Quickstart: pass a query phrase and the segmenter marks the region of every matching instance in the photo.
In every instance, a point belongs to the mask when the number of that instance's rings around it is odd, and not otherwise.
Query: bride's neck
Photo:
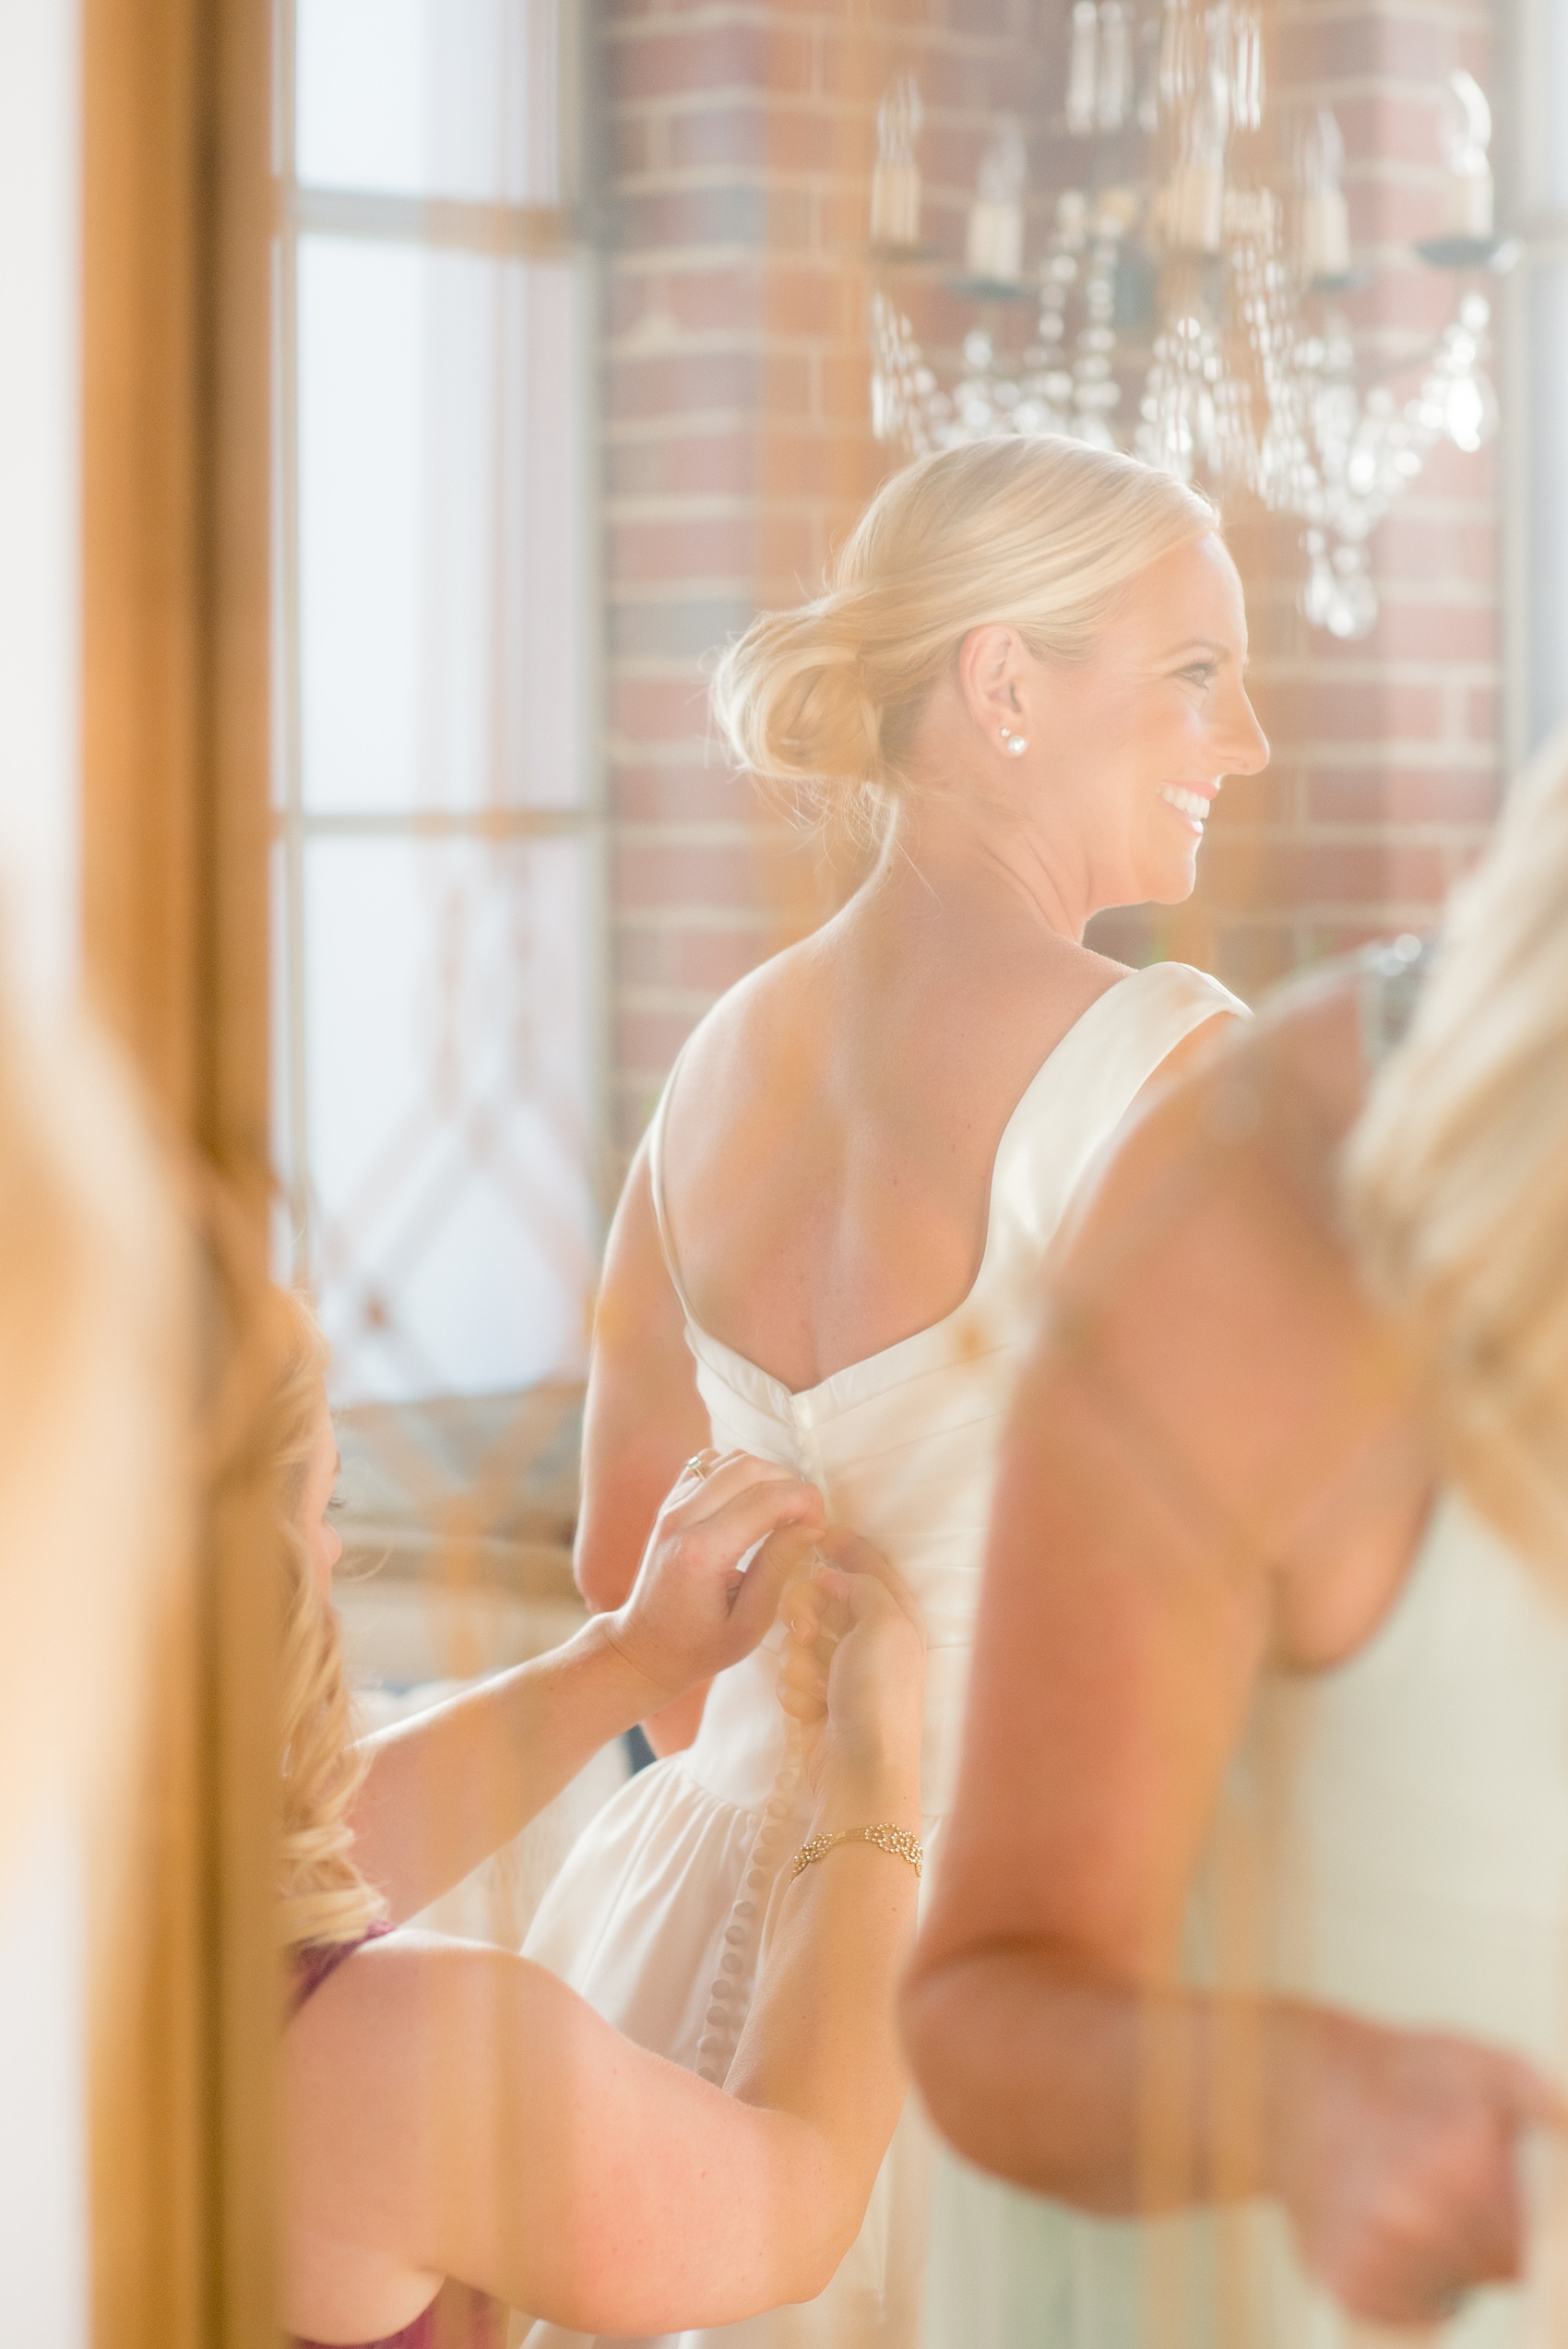
[[[905,901],[917,919],[944,918],[1037,928],[1079,944],[1091,911],[1087,869],[1070,843],[1053,839],[1015,809],[971,797],[944,796],[904,802],[883,854],[873,887],[889,908]]]

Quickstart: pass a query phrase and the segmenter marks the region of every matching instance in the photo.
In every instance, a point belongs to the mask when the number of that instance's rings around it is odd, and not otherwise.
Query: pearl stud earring
[[[1004,747],[1009,757],[1019,757],[1028,750],[1028,740],[1021,735],[1013,733],[1006,723],[1002,723],[1000,731]]]

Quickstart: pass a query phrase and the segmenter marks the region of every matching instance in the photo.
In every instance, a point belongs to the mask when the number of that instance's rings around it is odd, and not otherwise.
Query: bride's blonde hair
[[[1530,1552],[1568,1562],[1568,730],[1557,736],[1515,785],[1488,855],[1453,899],[1439,955],[1407,1037],[1381,1071],[1346,1151],[1343,1182],[1351,1233],[1373,1292],[1407,1325],[1431,1382],[1446,1464],[1483,1514]]]
[[[357,1869],[349,1814],[368,1766],[346,1674],[337,1612],[316,1589],[300,1522],[306,1477],[321,1427],[327,1349],[318,1325],[303,1301],[289,1291],[274,1293],[281,1326],[280,1369],[276,1395],[274,1462],[281,1512],[280,1544],[284,1592],[280,1686],[281,1807],[279,1890],[280,1935],[285,1948],[355,1941],[386,1913],[386,1902]]]
[[[762,614],[719,658],[710,690],[716,720],[737,765],[795,793],[823,815],[851,807],[880,829],[909,782],[905,766],[924,704],[971,629],[995,622],[1014,626],[1037,657],[1069,661],[1086,654],[1132,578],[1168,552],[1219,529],[1219,515],[1205,498],[1170,475],[1129,458],[1064,439],[1007,437],[959,446],[919,459],[883,485],[831,566],[826,592],[793,612]]]

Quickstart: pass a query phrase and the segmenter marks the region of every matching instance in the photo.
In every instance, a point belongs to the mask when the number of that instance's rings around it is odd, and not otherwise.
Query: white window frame
[[[301,185],[296,163],[296,0],[275,0],[275,173],[276,177],[275,780],[272,817],[273,872],[281,869],[282,919],[274,925],[284,964],[272,1001],[281,1001],[284,1033],[273,1042],[274,1067],[281,1067],[287,1100],[274,1105],[274,1135],[286,1135],[286,1152],[274,1151],[285,1234],[278,1239],[279,1276],[312,1288],[315,1240],[309,1191],[310,1128],[306,1078],[307,1004],[303,924],[305,848],[311,840],[372,837],[523,840],[569,836],[584,842],[589,936],[584,940],[584,979],[588,996],[589,1181],[603,1225],[608,1214],[609,1024],[608,823],[603,728],[597,357],[598,270],[576,197],[580,172],[584,24],[579,0],[558,0],[561,123],[558,160],[562,201],[549,205],[457,200]],[[581,274],[581,340],[574,360],[583,417],[578,506],[584,534],[581,684],[583,762],[579,796],[569,809],[504,806],[361,813],[312,811],[303,802],[301,718],[298,344],[299,243],[311,234],[484,255],[571,262]]]

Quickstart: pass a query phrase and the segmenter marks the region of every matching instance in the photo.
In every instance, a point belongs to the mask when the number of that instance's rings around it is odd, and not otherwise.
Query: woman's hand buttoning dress
[[[561,1645],[366,1740],[357,1740],[331,1588],[340,1545],[327,1512],[339,1461],[324,1386],[325,1341],[303,1301],[275,1291],[250,1301],[246,1337],[275,1370],[267,1417],[279,1519],[266,1561],[279,1572],[284,1630],[278,1745],[280,1822],[278,1918],[293,1983],[280,2079],[283,2314],[298,2349],[501,2349],[515,2309],[613,2337],[733,2320],[820,2291],[860,2227],[906,2092],[894,2023],[894,1992],[912,1944],[921,1867],[919,1762],[924,1650],[916,1609],[887,1565],[842,1528],[819,1533],[820,1496],[765,1461],[706,1454],[687,1464],[660,1511],[628,1601]],[[538,1812],[600,1747],[639,1716],[740,1659],[771,1624],[782,1595],[792,1644],[781,1695],[796,1725],[814,1806],[805,1841],[781,1888],[756,1995],[723,2090],[631,2045],[549,1973],[511,1951],[418,1930],[411,1919]]]
[[[1170,1055],[1242,1009],[1214,979],[1179,963],[1130,971],[1083,947],[1084,924],[1103,906],[1185,898],[1222,776],[1258,769],[1267,753],[1244,692],[1245,628],[1239,583],[1207,505],[1134,461],[1069,444],[1015,441],[956,449],[911,467],[882,490],[815,604],[758,621],[720,662],[715,702],[740,764],[877,833],[875,871],[837,916],[730,992],[678,1061],[634,1166],[611,1236],[589,1383],[577,1577],[596,1607],[620,1604],[659,1496],[683,1459],[706,1443],[769,1459],[822,1492],[829,1525],[852,1526],[889,1559],[920,1602],[929,1643],[921,1775],[924,1835],[936,1835],[951,1797],[994,1455],[1028,1332],[1041,1264],[1088,1166]],[[649,1723],[663,1763],[644,1771],[594,1819],[539,1911],[526,1947],[634,2039],[714,2081],[725,2080],[749,2009],[783,1866],[800,1844],[808,1779],[776,1699],[782,1627],[683,1713]],[[728,2349],[848,2349],[918,2343],[925,2280],[929,2138],[912,2105],[902,2117],[861,2236],[821,2296],[723,2331]]]

